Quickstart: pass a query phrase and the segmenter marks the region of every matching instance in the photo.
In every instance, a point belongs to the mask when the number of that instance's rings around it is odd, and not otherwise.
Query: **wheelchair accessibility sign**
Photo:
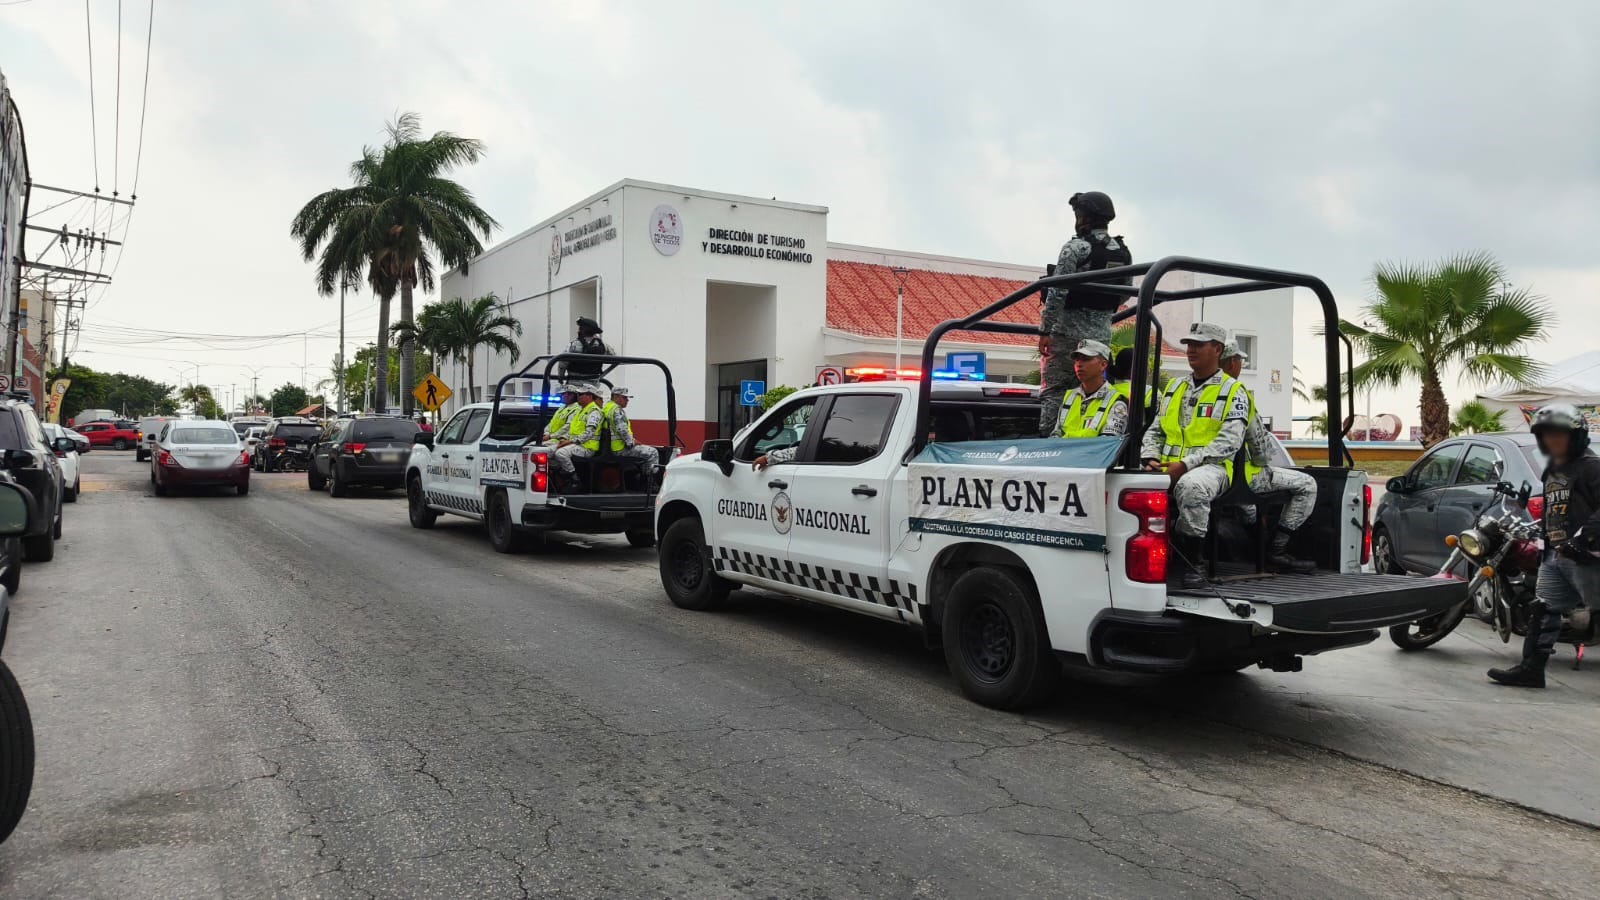
[[[760,398],[766,391],[765,382],[758,380],[741,380],[740,385],[740,406],[755,407],[760,405]]]

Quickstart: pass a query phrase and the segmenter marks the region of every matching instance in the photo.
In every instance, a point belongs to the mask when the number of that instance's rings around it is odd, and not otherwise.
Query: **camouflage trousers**
[[[1055,330],[1051,333],[1047,353],[1042,353],[1040,362],[1041,386],[1040,436],[1054,436],[1063,399],[1067,391],[1079,384],[1073,368],[1071,355],[1081,341],[1088,339],[1109,343],[1111,330],[1111,312],[1094,310],[1066,310]]]
[[[576,473],[574,458],[591,458],[597,454],[598,450],[590,450],[575,443],[559,449],[550,455],[550,467],[552,472],[567,480],[574,478]]]
[[[1259,471],[1250,482],[1250,489],[1258,494],[1285,491],[1291,495],[1283,510],[1278,523],[1280,529],[1292,531],[1298,529],[1310,516],[1314,508],[1317,491],[1316,481],[1311,475],[1290,469],[1267,467]],[[1254,505],[1242,508],[1247,520],[1254,521],[1257,515]]]
[[[1228,489],[1230,481],[1227,472],[1222,465],[1210,464],[1187,471],[1174,485],[1171,492],[1171,506],[1175,520],[1175,531],[1193,537],[1203,537],[1207,534],[1212,503]]]

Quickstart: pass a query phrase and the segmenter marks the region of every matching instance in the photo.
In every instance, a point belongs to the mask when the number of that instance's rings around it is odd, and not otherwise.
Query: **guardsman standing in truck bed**
[[[1127,299],[1125,295],[1080,287],[1048,289],[1041,314],[1039,349],[1041,360],[1041,437],[1055,434],[1057,412],[1066,391],[1077,384],[1069,354],[1085,339],[1109,344],[1112,314]],[[1069,202],[1075,213],[1075,236],[1062,247],[1054,270],[1057,275],[1129,265],[1133,259],[1124,238],[1108,234],[1107,227],[1116,214],[1111,199],[1104,193],[1093,191],[1074,194]],[[1131,278],[1122,278],[1115,283],[1131,284]]]

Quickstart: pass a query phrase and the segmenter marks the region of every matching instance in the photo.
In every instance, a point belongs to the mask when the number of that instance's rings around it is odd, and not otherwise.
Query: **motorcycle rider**
[[[1545,688],[1545,670],[1562,626],[1563,615],[1600,598],[1600,521],[1600,459],[1591,448],[1587,420],[1572,404],[1554,403],[1537,410],[1529,426],[1548,461],[1542,477],[1544,502],[1541,524],[1546,548],[1537,574],[1536,589],[1521,661],[1514,667],[1489,669],[1488,677],[1501,685]]]

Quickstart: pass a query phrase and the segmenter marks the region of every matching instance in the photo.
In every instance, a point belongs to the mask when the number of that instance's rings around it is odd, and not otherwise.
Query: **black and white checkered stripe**
[[[426,491],[425,494],[430,505],[473,515],[483,515],[483,506],[482,501],[475,497],[465,498],[438,491]]]
[[[714,569],[718,572],[730,571],[857,600],[912,612],[917,601],[917,588],[914,584],[831,568],[784,560],[725,547],[716,547],[713,554]]]

